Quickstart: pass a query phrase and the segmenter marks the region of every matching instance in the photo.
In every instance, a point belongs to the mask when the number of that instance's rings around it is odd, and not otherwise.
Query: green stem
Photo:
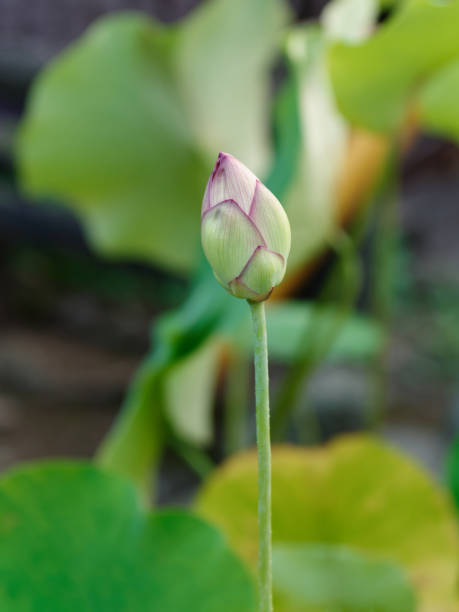
[[[255,389],[256,393],[256,418],[258,461],[258,528],[259,550],[259,612],[272,612],[272,553],[271,530],[271,460],[270,437],[269,408],[269,383],[266,321],[264,303],[249,302],[252,316],[254,337]]]

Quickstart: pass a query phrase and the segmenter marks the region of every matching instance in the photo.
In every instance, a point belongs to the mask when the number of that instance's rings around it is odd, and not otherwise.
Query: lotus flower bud
[[[286,213],[278,200],[248,168],[230,154],[220,153],[207,185],[202,205],[201,232],[203,249],[218,282],[234,296],[254,301],[263,301],[269,297],[273,288],[279,284],[284,277],[291,239],[289,222]]]

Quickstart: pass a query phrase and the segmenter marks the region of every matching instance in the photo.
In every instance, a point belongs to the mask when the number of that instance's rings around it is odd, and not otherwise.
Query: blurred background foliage
[[[287,277],[268,304],[269,343],[272,362],[272,439],[314,446],[344,432],[372,430],[419,459],[438,478],[443,476],[445,453],[458,426],[459,364],[457,242],[459,167],[459,113],[455,94],[459,86],[459,2],[340,0],[330,1],[239,0],[175,1],[131,0],[27,7],[0,0],[0,315],[3,326],[0,359],[0,467],[45,456],[95,456],[100,467],[130,478],[145,499],[166,503],[188,501],[203,478],[196,511],[220,525],[250,568],[256,546],[244,529],[255,520],[254,458],[245,454],[214,472],[221,459],[254,443],[250,369],[250,325],[246,305],[228,297],[213,278],[199,251],[199,212],[204,187],[218,151],[229,151],[253,169],[281,200],[290,218],[293,242]],[[446,494],[425,473],[375,439],[355,436],[321,450],[280,450],[275,457],[275,497],[276,593],[278,610],[369,610],[456,610],[457,540],[453,511]],[[4,498],[21,486],[26,504],[36,485],[20,473],[3,483]],[[44,478],[43,514],[64,475],[58,470]],[[459,455],[454,444],[449,456],[448,481],[457,500]],[[75,486],[84,486],[88,468],[80,466],[72,476]],[[235,569],[233,590],[252,597]],[[306,575],[317,577],[317,590],[301,586]],[[196,594],[184,591],[192,609],[200,610]],[[17,548],[28,531],[7,541],[8,547]],[[196,538],[204,549],[210,532]],[[110,557],[110,541],[99,546]],[[355,574],[369,586],[359,590]],[[118,494],[125,501],[134,492]]]

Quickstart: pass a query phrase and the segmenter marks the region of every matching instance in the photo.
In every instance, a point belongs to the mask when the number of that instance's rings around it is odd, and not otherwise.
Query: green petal
[[[289,222],[286,214],[282,206],[275,196],[260,182],[257,186],[254,202],[251,213],[251,217],[265,240],[267,248],[281,254],[286,261],[290,250],[291,234]]]
[[[254,253],[253,257],[242,274],[239,279],[251,290],[255,292],[260,297],[270,292],[272,288],[280,283],[284,275],[285,269],[285,260],[278,254],[264,248],[260,248]]]
[[[202,243],[205,254],[217,278],[225,285],[238,276],[241,272],[257,246],[262,245],[263,239],[253,223],[234,202],[230,200],[214,207],[205,214],[202,220]]]
[[[237,278],[230,282],[229,286],[229,290],[233,296],[239,298],[254,301],[261,301],[269,296],[269,291],[267,294],[261,295],[252,290]]]

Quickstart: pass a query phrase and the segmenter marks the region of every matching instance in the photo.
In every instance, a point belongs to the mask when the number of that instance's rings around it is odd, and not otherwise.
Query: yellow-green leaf
[[[348,436],[324,447],[310,450],[286,446],[275,449],[273,455],[273,543],[309,543],[341,545],[402,565],[408,572],[419,598],[421,612],[452,612],[458,609],[459,601],[455,596],[459,551],[457,530],[449,498],[421,468],[408,458],[372,437]],[[196,506],[198,511],[225,531],[235,547],[252,567],[256,568],[257,548],[257,465],[255,452],[234,457],[211,477],[198,496]]]
[[[380,27],[370,39],[360,44],[337,43],[331,47],[329,55],[330,73],[338,105],[345,117],[354,123],[372,130],[387,132],[398,128],[406,117],[409,106],[416,98],[420,87],[445,66],[459,57],[459,3],[455,0],[450,1],[410,0],[400,4],[394,16]]]

